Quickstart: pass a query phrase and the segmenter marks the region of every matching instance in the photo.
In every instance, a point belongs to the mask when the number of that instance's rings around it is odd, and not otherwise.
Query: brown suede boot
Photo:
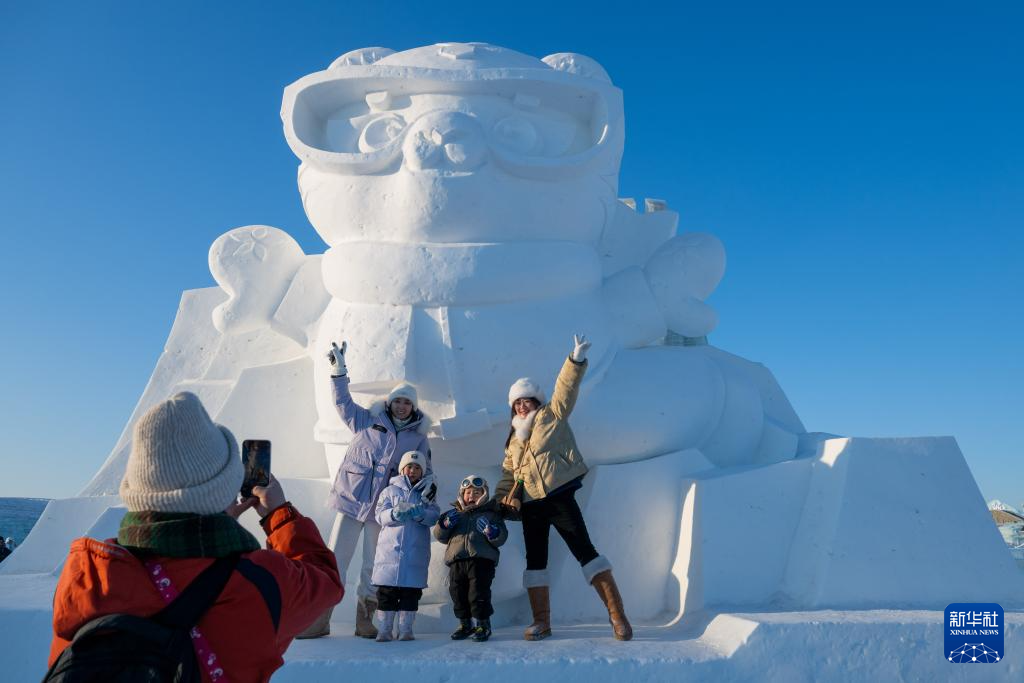
[[[551,636],[550,611],[550,598],[548,586],[537,586],[527,588],[530,603],[534,622],[524,631],[524,638],[529,641],[540,640]]]
[[[330,621],[333,611],[333,606],[324,612],[305,630],[296,636],[296,639],[311,639],[323,637],[330,634]]]
[[[356,618],[355,635],[359,637],[368,638],[375,638],[378,634],[378,630],[373,624],[372,619],[377,609],[377,601],[371,598],[366,598],[357,600],[356,609]]]
[[[631,640],[633,633],[624,611],[622,599],[612,574],[611,570],[605,570],[595,575],[592,581],[593,586],[608,610],[610,622],[613,628],[614,636],[617,640],[626,641]]]

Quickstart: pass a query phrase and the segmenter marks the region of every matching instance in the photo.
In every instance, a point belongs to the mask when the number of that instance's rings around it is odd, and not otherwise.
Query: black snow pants
[[[598,553],[592,543],[582,513],[576,500],[574,490],[567,490],[539,500],[523,503],[521,512],[526,554],[527,570],[542,570],[547,568],[548,560],[548,539],[551,526],[555,528],[581,566],[585,565],[597,557]]]
[[[495,576],[496,562],[481,558],[469,558],[454,561],[449,568],[450,595],[452,599],[455,616],[460,619],[474,618],[479,619],[489,618],[494,612],[491,602],[491,585]]]

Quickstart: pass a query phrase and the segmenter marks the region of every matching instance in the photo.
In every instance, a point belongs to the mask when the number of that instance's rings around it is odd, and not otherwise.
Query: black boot
[[[483,642],[488,640],[492,633],[489,619],[486,618],[482,619],[478,619],[476,628],[473,632],[472,639],[476,642]]]
[[[474,629],[471,619],[460,619],[460,627],[450,635],[452,640],[464,640],[474,633]]]

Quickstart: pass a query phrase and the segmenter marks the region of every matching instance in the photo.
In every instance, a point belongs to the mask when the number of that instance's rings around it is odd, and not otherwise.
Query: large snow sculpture
[[[388,386],[403,378],[415,382],[428,412],[438,421],[440,459],[492,465],[493,447],[468,453],[462,439],[485,432],[491,445],[507,427],[506,387],[519,375],[553,378],[573,331],[584,330],[594,339],[593,363],[576,427],[591,463],[625,462],[685,448],[698,448],[716,465],[791,459],[801,426],[787,406],[774,409],[749,371],[733,359],[697,347],[651,348],[671,332],[695,339],[708,334],[718,320],[705,300],[724,273],[724,251],[716,238],[701,233],[673,237],[675,216],[665,215],[651,231],[642,218],[617,201],[616,190],[624,127],[621,93],[596,63],[580,55],[560,54],[540,60],[497,47],[471,44],[430,46],[399,53],[358,51],[286,88],[282,114],[287,141],[300,160],[299,186],[309,220],[329,245],[322,264],[323,283],[331,298],[315,329],[315,351],[342,337],[351,337],[351,375],[363,388]],[[332,445],[348,439],[324,380],[318,386],[318,439]],[[672,396],[680,405],[671,420],[656,411],[621,405],[626,397]]]
[[[596,61],[566,52],[539,59],[485,44],[441,44],[399,52],[377,47],[352,52],[286,88],[282,112],[286,140],[301,161],[297,179],[307,217],[329,246],[324,255],[306,255],[286,233],[268,226],[237,227],[213,242],[209,266],[219,287],[185,292],[165,353],[113,453],[79,499],[54,504],[51,533],[14,561],[50,570],[71,536],[83,533],[116,493],[130,447],[131,424],[150,405],[179,389],[199,393],[212,415],[242,438],[270,438],[274,443],[274,468],[292,499],[315,517],[326,538],[333,516],[322,504],[351,436],[332,407],[323,350],[346,338],[352,391],[364,405],[402,379],[417,384],[422,407],[435,419],[431,444],[443,501],[455,495],[455,482],[469,470],[497,481],[508,422],[507,387],[522,374],[552,383],[575,331],[592,338],[591,364],[572,421],[582,452],[594,469],[581,495],[597,546],[615,562],[630,614],[641,620],[716,604],[819,607],[896,605],[938,608],[947,589],[961,599],[1023,601],[1024,586],[988,517],[962,456],[952,440],[852,440],[807,433],[768,369],[706,344],[718,318],[706,301],[724,273],[724,248],[714,236],[676,232],[677,216],[658,200],[645,200],[643,212],[615,192],[624,136],[622,95]],[[554,585],[556,618],[597,616],[601,607],[576,576],[562,576]],[[514,525],[493,586],[496,600],[517,598],[524,561],[518,526]],[[957,554],[921,539],[922,510],[931,525],[974,540],[970,553]],[[446,598],[439,550],[424,600],[440,615]],[[551,558],[554,577],[579,570],[556,550]],[[942,568],[940,581],[914,581],[921,568]],[[497,611],[499,620],[517,617],[513,601]],[[108,513],[93,526],[97,533],[117,523]]]

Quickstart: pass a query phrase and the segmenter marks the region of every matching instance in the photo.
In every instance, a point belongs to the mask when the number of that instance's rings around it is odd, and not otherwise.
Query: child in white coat
[[[392,478],[388,487],[382,492],[376,507],[376,519],[382,528],[377,544],[372,578],[372,582],[377,588],[378,614],[380,626],[376,641],[381,642],[391,641],[397,615],[399,641],[414,640],[412,628],[422,591],[426,587],[430,556],[430,528],[437,522],[440,512],[434,500],[431,477],[424,477],[427,464],[426,455],[417,451],[408,451],[402,457],[399,467],[400,474]]]

